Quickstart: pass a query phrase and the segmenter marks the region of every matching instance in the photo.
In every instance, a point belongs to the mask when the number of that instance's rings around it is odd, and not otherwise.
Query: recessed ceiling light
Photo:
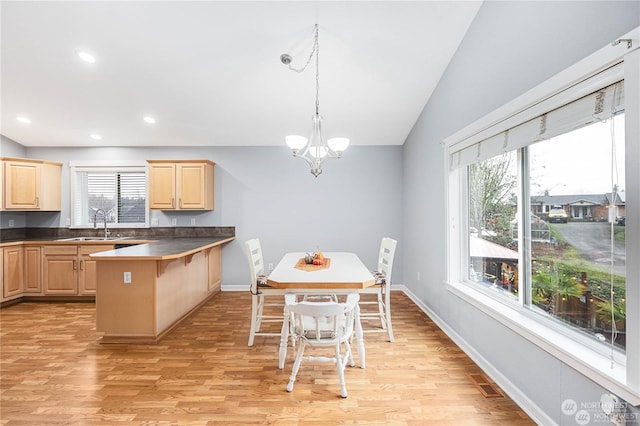
[[[91,54],[85,51],[77,51],[77,55],[84,61],[92,64],[96,62],[96,61],[95,57]]]
[[[27,117],[23,116],[20,116],[16,117],[16,120],[24,124],[31,124],[31,120]]]
[[[155,118],[154,118],[150,116],[145,116],[143,119],[146,123],[151,124],[155,124],[156,122]]]
[[[102,139],[101,135],[94,133],[92,134],[90,134],[90,138],[95,139],[93,140],[98,140],[98,141]]]

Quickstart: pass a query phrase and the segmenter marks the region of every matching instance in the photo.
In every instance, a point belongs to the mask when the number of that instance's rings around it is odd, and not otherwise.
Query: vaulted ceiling
[[[282,146],[285,134],[309,135],[315,106],[315,63],[299,74],[280,63],[280,54],[291,53],[294,67],[303,67],[312,49],[314,24],[319,24],[320,62],[320,113],[324,118],[324,136],[348,136],[354,145],[402,145],[481,5],[479,1],[330,1],[308,2],[245,1],[65,2],[1,2],[1,134],[25,146]],[[96,63],[85,63],[77,56],[79,50],[93,54]],[[155,125],[143,121],[145,115],[155,118]],[[19,122],[17,117],[27,117],[30,123]],[[101,141],[90,138],[93,133],[101,136]]]

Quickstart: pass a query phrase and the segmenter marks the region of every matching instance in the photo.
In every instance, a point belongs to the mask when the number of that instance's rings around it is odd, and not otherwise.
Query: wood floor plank
[[[293,358],[293,349],[288,351],[285,370],[277,369],[279,338],[256,336],[254,347],[247,347],[250,309],[250,293],[226,292],[215,296],[156,345],[106,345],[100,343],[101,334],[95,331],[95,305],[91,303],[23,303],[0,310],[0,426],[61,424],[100,425],[186,424],[194,425],[246,424],[299,425],[359,424],[412,425],[533,425],[531,419],[506,396],[485,398],[468,375],[485,374],[402,292],[392,292],[393,319],[395,342],[389,344],[386,333],[365,333],[367,368],[348,367],[345,373],[349,395],[346,399],[340,397],[337,377],[333,366],[303,363],[293,393],[286,392]],[[264,325],[279,332],[278,324]]]

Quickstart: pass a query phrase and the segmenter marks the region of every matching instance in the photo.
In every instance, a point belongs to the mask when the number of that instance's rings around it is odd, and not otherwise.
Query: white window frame
[[[144,171],[146,178],[146,184],[145,189],[146,193],[145,202],[145,217],[146,219],[144,223],[120,223],[113,225],[118,228],[148,228],[150,218],[149,199],[148,170],[147,163],[142,161],[73,161],[69,163],[70,189],[70,217],[72,218],[71,229],[82,229],[93,228],[93,225],[81,224],[76,224],[73,222],[75,217],[75,200],[73,199],[78,183],[77,177],[79,172],[90,171],[97,172],[101,169],[105,172],[132,171]]]
[[[521,296],[519,303],[508,303],[467,282],[465,273],[468,261],[468,251],[466,233],[466,206],[462,203],[466,168],[452,164],[453,154],[476,143],[570,102],[576,99],[576,90],[568,90],[618,63],[623,63],[621,76],[610,75],[611,83],[623,76],[625,81],[626,187],[626,217],[640,217],[640,148],[640,26],[620,39],[632,39],[632,47],[628,48],[626,41],[604,47],[588,57],[444,140],[446,228],[446,285],[449,291],[471,304],[547,352],[635,406],[640,405],[640,222],[627,221],[626,232],[627,277],[626,318],[627,335],[626,356],[615,356],[590,343],[576,332],[574,337],[567,327],[559,327],[552,321],[527,311]]]

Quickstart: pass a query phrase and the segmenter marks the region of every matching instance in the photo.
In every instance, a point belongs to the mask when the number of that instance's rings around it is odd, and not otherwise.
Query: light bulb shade
[[[334,137],[336,138],[332,138],[327,141],[329,148],[331,149],[337,153],[341,153],[346,150],[349,145],[350,141],[348,138],[344,137]]]
[[[297,135],[289,135],[285,137],[285,141],[289,148],[294,151],[298,151],[304,147],[307,143],[307,138]]]

